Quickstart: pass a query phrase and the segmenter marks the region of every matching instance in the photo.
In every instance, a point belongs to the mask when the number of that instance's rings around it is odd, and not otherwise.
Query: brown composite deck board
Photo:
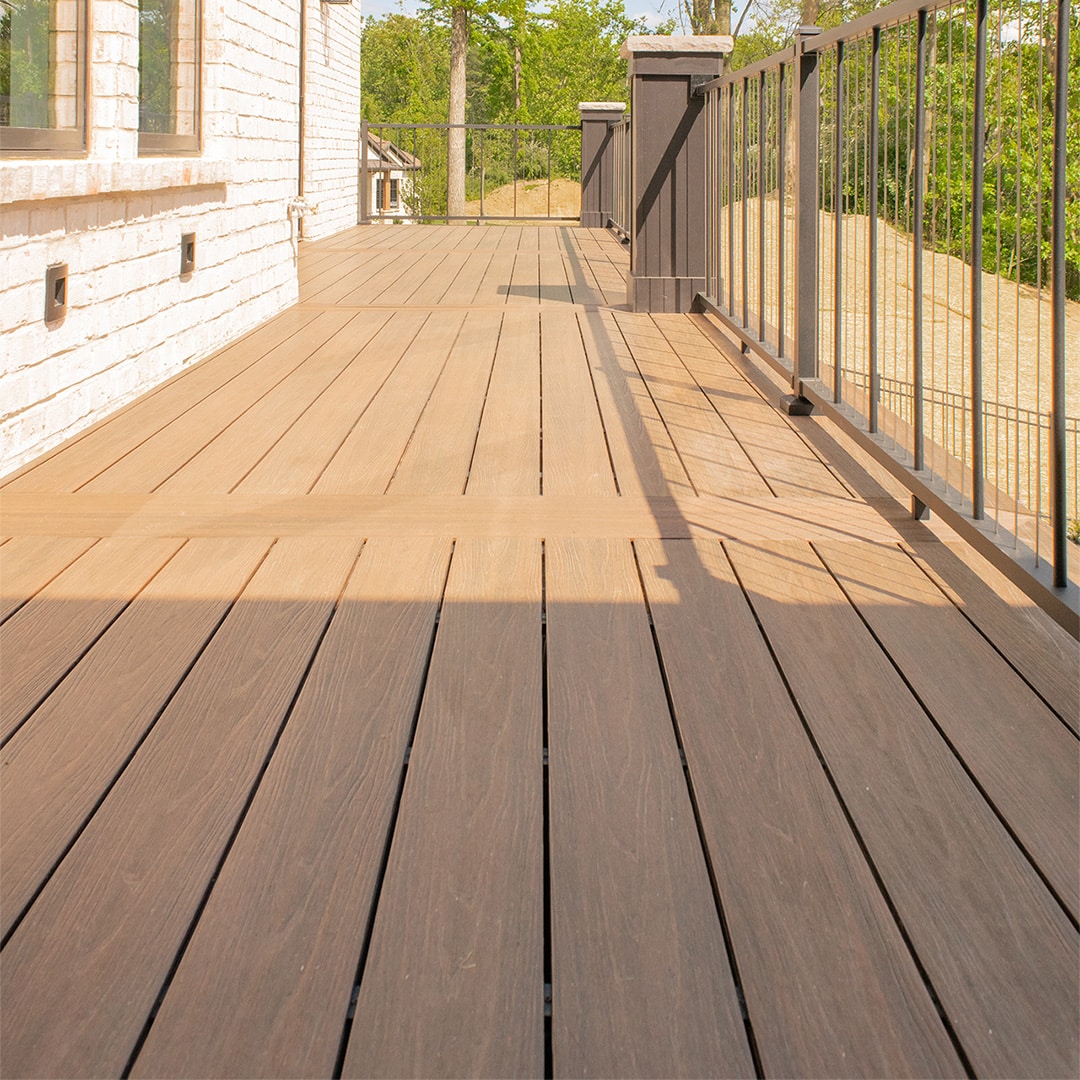
[[[841,810],[720,544],[706,541],[637,541],[635,545],[689,771],[764,1071],[767,1076],[960,1076],[962,1068],[913,959]]]
[[[408,348],[380,388],[369,406],[358,419],[315,484],[313,490],[322,493],[380,494],[386,491],[426,403],[439,379],[463,324],[465,315],[461,312],[446,318],[428,320],[411,341]]]
[[[395,298],[395,302],[413,306],[434,306],[444,303],[444,296],[447,291],[465,272],[473,257],[472,253],[459,251],[451,248],[443,253],[441,260],[437,267],[427,274],[407,298]]]
[[[506,287],[506,302],[509,306],[526,304],[535,305],[540,301],[540,280],[539,257],[535,251],[519,251],[515,255],[513,269]]]
[[[914,545],[911,549],[915,558],[960,608],[1029,682],[1066,724],[1076,732],[1080,723],[1080,650],[1076,641],[1016,586],[961,543]]]
[[[133,601],[4,748],[3,784],[0,788],[0,859],[5,871],[0,877],[0,934],[4,935],[64,852],[163,707],[269,548],[267,540],[190,540]]]
[[[556,540],[546,544],[553,1062],[554,1076],[750,1076],[754,1070],[669,712],[630,543],[625,540]]]
[[[328,1076],[333,1073],[382,864],[405,756],[421,691],[451,548],[449,540],[387,540],[366,543],[280,742],[136,1062],[133,1076]]]
[[[541,301],[563,303],[569,304],[574,302],[563,257],[559,251],[541,250],[539,257],[539,297]]]
[[[311,279],[301,283],[300,304],[329,305],[341,303],[366,282],[380,274],[389,274],[406,265],[401,254],[388,251],[365,252],[342,254]]]
[[[477,434],[501,329],[502,315],[494,310],[468,313],[448,359],[446,366],[423,412],[389,486],[389,493],[459,494],[464,491],[476,443]]]
[[[231,423],[198,454],[159,486],[162,491],[212,492],[233,490],[315,399],[324,393],[334,394],[341,391],[333,386],[344,370],[386,323],[390,313],[369,311],[357,313],[298,367]]]
[[[50,1076],[119,1075],[128,1061],[295,693],[359,548],[358,541],[287,540],[277,543],[136,756],[17,929],[4,950],[4,1069],[8,1074]]]
[[[489,251],[470,251],[468,261],[444,292],[441,298],[441,304],[450,307],[471,305],[476,294],[480,282],[484,277],[493,257],[493,253]]]
[[[540,541],[463,540],[456,546],[368,955],[360,986],[343,1075],[350,1077],[524,1077],[544,1074],[543,737],[541,554]]]
[[[300,366],[344,326],[350,316],[348,312],[329,311],[320,313],[304,331],[268,351],[260,360],[237,375],[226,387],[218,388],[144,441],[111,466],[84,485],[80,490],[100,492],[153,491],[211,442],[227,427]]]
[[[484,305],[491,306],[503,306],[507,303],[515,258],[514,253],[496,248],[479,282],[472,302],[474,306]]]
[[[21,537],[8,538],[0,551],[0,621],[4,621],[91,547],[96,541],[90,537]]]
[[[363,303],[404,305],[409,303],[413,295],[424,286],[432,274],[436,273],[449,254],[442,251],[411,252],[394,265],[393,270],[401,272],[388,272],[376,275],[350,296],[354,303]]]
[[[574,311],[551,308],[543,311],[540,318],[542,427],[543,433],[543,491],[547,494],[611,495],[616,492],[610,457],[577,316]]]
[[[1065,905],[1080,823],[1075,803],[1078,646],[934,519],[912,522],[908,492],[825,418],[776,414],[786,382],[751,363],[706,316],[634,315],[625,310],[626,248],[605,231],[515,226],[359,228],[299,247],[305,301],[10,476],[0,491],[2,694],[40,676],[39,702],[7,740],[0,773],[0,903],[10,938],[1,956],[3,1075],[119,1075],[146,1034],[133,1076],[328,1075],[347,1049],[346,1074],[707,1075],[920,1075],[1075,1076],[1080,987],[1076,926]],[[110,472],[113,491],[86,485]],[[358,973],[360,1012],[348,1019]]]
[[[1077,1074],[1078,955],[1076,929],[995,816],[813,551],[804,544],[778,541],[768,545],[728,544],[727,550],[845,804],[951,1024],[977,1075],[1048,1077]]]
[[[846,489],[811,450],[782,414],[770,406],[728,362],[721,351],[691,323],[681,316],[655,315],[654,320],[665,339],[723,417],[742,446],[778,496],[801,496],[818,494],[835,497],[847,495]]]
[[[753,495],[773,493],[759,471],[666,341],[647,315],[618,313],[615,318],[637,367],[679,452],[684,466],[698,493],[718,495],[746,494]]]
[[[0,683],[0,738],[5,739],[17,728],[137,594],[180,547],[181,541],[170,539],[109,539],[98,542],[4,623],[4,676]]]
[[[687,497],[640,495],[394,495],[305,495],[245,494],[118,496],[74,494],[9,496],[15,504],[6,514],[27,536],[74,535],[90,526],[103,535],[133,538],[162,537],[383,536],[563,536],[685,538],[703,536],[765,542],[775,538],[777,517],[782,517],[784,536],[812,541],[860,538],[880,543],[899,543],[902,537],[896,525],[856,500]]]
[[[592,383],[603,420],[605,437],[620,495],[691,495],[693,490],[669,435],[609,313],[588,310],[579,315],[579,326],[592,378]]]
[[[540,363],[539,316],[534,310],[506,310],[477,438],[476,446],[466,490],[469,495],[540,495],[540,450]]]
[[[1080,752],[1075,736],[1028,687],[915,564],[898,548],[825,542],[816,546],[819,554],[935,720],[980,785],[1076,919],[1080,903],[1080,831],[1077,827]]]
[[[212,362],[199,363],[125,408],[42,461],[21,472],[4,487],[4,491],[37,491],[76,490],[118,460],[261,360],[266,353],[287,343],[292,337],[305,332],[318,314],[292,308],[215,355]]]
[[[234,489],[240,493],[307,493],[319,479],[338,448],[344,441],[409,348],[428,318],[425,313],[395,312],[374,337],[362,348],[353,361],[328,389],[315,400]]]

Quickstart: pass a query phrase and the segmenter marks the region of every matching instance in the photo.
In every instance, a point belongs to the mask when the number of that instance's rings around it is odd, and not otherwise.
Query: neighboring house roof
[[[397,146],[389,140],[383,139],[369,133],[367,137],[367,159],[370,167],[406,170],[420,170],[422,166],[420,159]]]

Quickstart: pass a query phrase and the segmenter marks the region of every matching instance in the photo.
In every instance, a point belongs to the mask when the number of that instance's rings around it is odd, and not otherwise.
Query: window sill
[[[135,160],[111,161],[38,159],[0,160],[0,203],[67,199],[109,194],[156,191],[179,188],[225,184],[228,178],[228,167],[226,161],[187,157],[153,157]]]

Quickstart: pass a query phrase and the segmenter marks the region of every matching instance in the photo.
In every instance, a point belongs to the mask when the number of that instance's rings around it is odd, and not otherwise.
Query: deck
[[[782,389],[751,367],[704,316],[630,314],[623,306],[626,253],[609,234],[569,228],[371,226],[301,247],[301,303],[6,481],[0,492],[2,588],[2,1070],[4,1077],[380,1077],[1065,1076],[1080,1072],[1077,643],[934,522],[911,522],[906,494],[824,418],[790,418],[774,407]]]

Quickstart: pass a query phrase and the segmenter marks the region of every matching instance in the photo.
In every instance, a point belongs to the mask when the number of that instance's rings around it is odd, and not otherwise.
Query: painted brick
[[[306,1],[309,35],[306,153],[315,202],[324,202],[318,218],[309,218],[308,235],[325,235],[356,223],[355,182],[358,87],[359,5],[322,5],[316,0],[203,0],[203,152],[200,158],[137,158],[138,0],[95,4],[90,64],[91,109],[88,158],[75,161],[0,161],[0,199],[4,201],[0,245],[0,476],[13,470],[295,302],[298,284],[286,204],[296,192],[298,159],[299,6]],[[69,315],[62,325],[46,329],[43,320],[45,266],[62,260],[70,264]],[[179,236],[187,230],[198,233],[198,269],[188,282],[179,281]]]

